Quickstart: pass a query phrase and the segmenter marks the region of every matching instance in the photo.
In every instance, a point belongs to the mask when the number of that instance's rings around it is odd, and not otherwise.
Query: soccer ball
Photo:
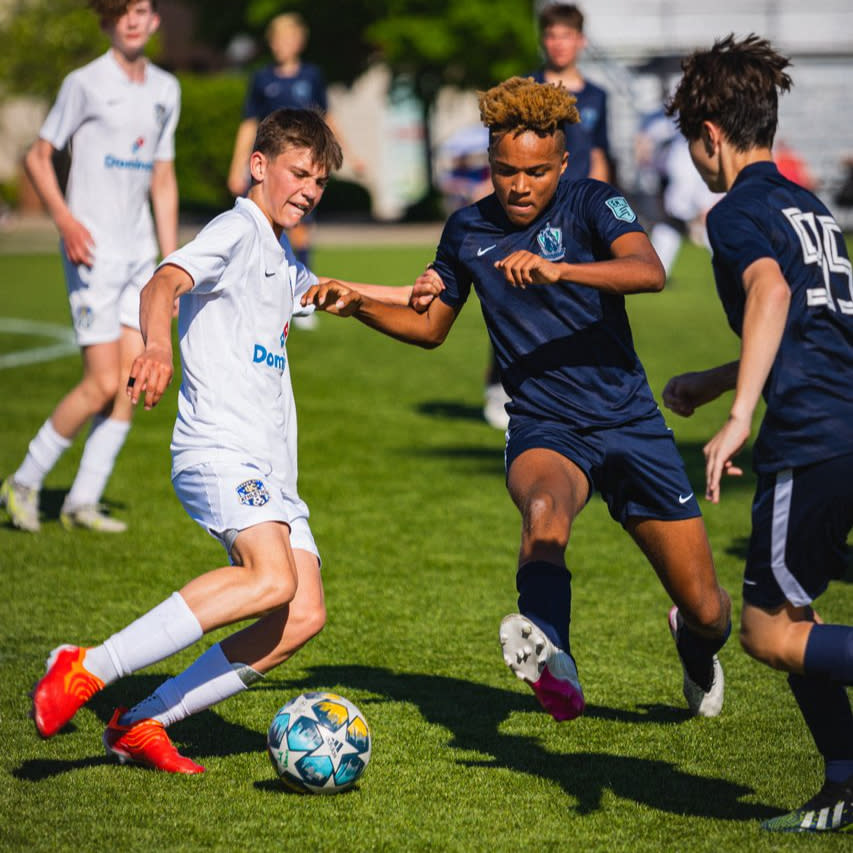
[[[313,692],[300,695],[288,702],[278,711],[269,728],[267,739],[268,752],[275,771],[286,786],[296,791],[308,793],[338,793],[351,787],[361,776],[369,761],[371,753],[371,736],[365,717],[353,703],[339,695],[327,692]]]

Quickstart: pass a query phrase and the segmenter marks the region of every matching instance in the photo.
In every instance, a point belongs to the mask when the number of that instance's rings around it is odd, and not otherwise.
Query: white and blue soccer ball
[[[363,773],[370,759],[372,743],[369,728],[363,713],[351,702],[338,694],[326,692],[313,692],[302,694],[288,702],[279,710],[270,725],[267,738],[268,753],[276,773],[286,786],[296,791],[308,793],[337,793],[352,787]]]

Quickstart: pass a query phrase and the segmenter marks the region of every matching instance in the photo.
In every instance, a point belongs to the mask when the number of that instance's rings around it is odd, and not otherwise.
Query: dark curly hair
[[[485,91],[478,92],[480,115],[483,124],[490,129],[490,146],[507,133],[520,134],[529,130],[541,136],[563,133],[563,123],[576,123],[581,119],[575,105],[576,99],[564,86],[547,83],[537,83],[533,78],[513,77]]]
[[[790,65],[789,59],[776,52],[767,40],[753,34],[739,41],[731,34],[716,42],[710,50],[696,51],[682,62],[683,75],[675,92],[666,105],[667,115],[674,116],[682,134],[689,140],[697,139],[701,134],[703,121],[710,121],[719,126],[726,138],[736,150],[743,151],[757,147],[772,147],[778,121],[778,92],[786,92],[792,87],[792,80],[784,70]]]

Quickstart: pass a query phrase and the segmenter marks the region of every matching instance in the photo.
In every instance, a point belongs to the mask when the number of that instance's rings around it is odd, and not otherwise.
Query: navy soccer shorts
[[[759,476],[752,511],[752,528],[743,587],[744,601],[766,610],[776,609],[787,601],[797,607],[808,605],[824,591],[832,578],[840,577],[844,570],[847,557],[846,538],[853,526],[853,453],[826,461]]]
[[[672,431],[668,428],[660,411],[656,410],[648,417],[615,427],[594,429],[576,430],[563,423],[522,416],[513,416],[510,421],[505,455],[506,471],[524,451],[532,449],[548,449],[563,455],[583,471],[590,485],[590,495],[597,490],[605,501],[612,517],[624,526],[629,518],[647,518],[670,521],[699,517],[701,512],[673,438]]]

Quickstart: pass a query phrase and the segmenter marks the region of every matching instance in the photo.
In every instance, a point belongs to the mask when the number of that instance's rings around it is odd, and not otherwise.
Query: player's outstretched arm
[[[340,279],[335,279],[338,283],[358,292],[362,295],[389,305],[409,306],[419,313],[424,313],[435,298],[445,288],[442,280],[434,270],[429,268],[418,277],[413,286],[388,286],[356,282]],[[333,279],[318,277],[319,283],[328,283]]]
[[[131,367],[127,387],[127,393],[133,405],[137,405],[141,396],[145,394],[144,407],[147,411],[157,404],[171,381],[174,372],[171,333],[172,307],[178,297],[192,288],[193,280],[185,270],[172,264],[168,264],[158,269],[142,290],[140,298],[140,328],[145,344],[144,352],[135,359]]]
[[[612,257],[606,260],[577,264],[547,261],[540,256],[527,251],[517,251],[495,263],[495,267],[503,272],[508,284],[515,287],[524,288],[531,285],[549,285],[564,281],[590,286],[608,292],[625,294],[629,293],[656,292],[662,290],[665,282],[665,272],[661,263],[646,235],[638,231],[619,236],[610,246]]]
[[[743,472],[733,464],[732,459],[742,448],[749,436],[754,412],[775,360],[785,328],[791,296],[790,289],[777,262],[770,258],[762,258],[751,264],[743,273],[743,284],[746,294],[741,351],[734,398],[729,417],[718,433],[706,444],[704,451],[706,462],[706,497],[714,503],[719,501],[722,474],[739,475]]]
[[[342,316],[354,316],[366,325],[404,342],[432,349],[442,343],[454,321],[457,312],[439,300],[430,297],[430,303],[426,309],[420,311],[411,305],[390,304],[370,297],[348,287],[343,282],[327,281],[313,286],[302,296],[302,305],[314,304],[317,309]]]
[[[74,264],[84,264],[90,267],[93,262],[94,240],[86,227],[73,216],[67,205],[58,181],[52,158],[55,150],[52,144],[39,137],[25,154],[24,163],[26,171],[44,205],[59,231],[68,258]]]

